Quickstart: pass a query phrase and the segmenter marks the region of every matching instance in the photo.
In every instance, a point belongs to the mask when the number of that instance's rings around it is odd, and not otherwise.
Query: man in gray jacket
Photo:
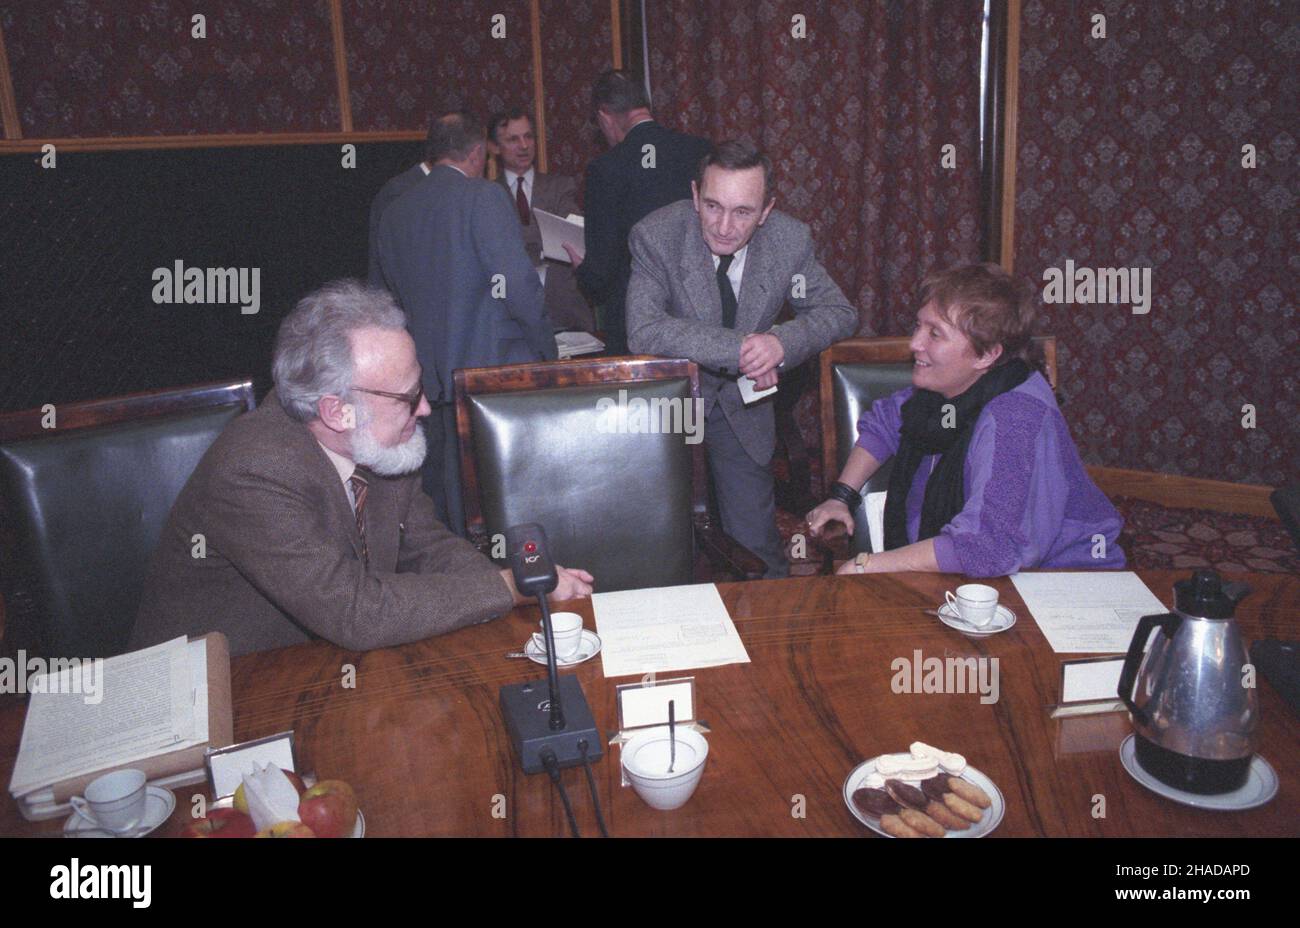
[[[771,401],[744,402],[738,377],[758,392],[777,385],[780,368],[792,368],[837,341],[855,334],[859,315],[815,257],[808,226],[774,209],[770,159],[749,143],[733,141],[719,144],[701,162],[691,202],[679,201],[650,214],[633,228],[630,240],[632,270],[627,299],[628,341],[633,352],[691,359],[700,365],[707,457],[724,530],[764,560],[769,578],[789,575],[775,520],[774,482],[769,467],[775,447],[775,419]],[[794,310],[794,320],[774,325],[787,301]]]
[[[424,472],[424,486],[448,527],[458,534],[465,534],[453,400],[454,369],[557,359],[558,351],[550,321],[544,308],[542,283],[527,256],[514,206],[502,187],[482,178],[487,153],[483,123],[469,113],[453,113],[437,119],[431,132],[430,155],[435,161],[429,175],[384,210],[377,239],[380,279],[407,313],[424,375],[424,387],[433,409],[428,428],[430,449]]]

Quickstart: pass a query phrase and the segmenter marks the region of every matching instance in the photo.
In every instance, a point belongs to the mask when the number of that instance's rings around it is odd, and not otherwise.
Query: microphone
[[[558,574],[543,527],[536,523],[525,523],[506,528],[507,564],[520,595],[537,597],[541,610],[546,652],[547,682],[545,699],[539,699],[543,692],[540,681],[501,686],[499,693],[500,706],[518,758],[525,773],[530,774],[584,764],[602,757],[602,740],[577,677],[571,674],[560,676],[557,667],[552,621],[546,596],[558,586]]]

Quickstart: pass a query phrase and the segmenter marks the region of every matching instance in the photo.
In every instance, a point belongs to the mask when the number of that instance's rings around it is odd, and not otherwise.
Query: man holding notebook
[[[498,617],[520,602],[509,570],[502,570],[436,520],[432,503],[420,486],[419,470],[426,452],[421,420],[431,412],[421,385],[422,373],[404,315],[387,292],[352,281],[337,281],[304,298],[280,326],[272,367],[276,386],[257,409],[230,424],[205,455],[174,505],[154,556],[131,645],[137,649],[185,634],[194,637],[213,630],[225,632],[234,655],[322,638],[354,651],[406,643]],[[589,595],[593,578],[585,571],[560,568],[556,601]]]

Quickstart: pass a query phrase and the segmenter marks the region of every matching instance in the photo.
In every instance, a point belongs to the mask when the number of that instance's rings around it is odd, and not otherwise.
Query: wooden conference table
[[[905,750],[916,739],[963,754],[1001,788],[1007,812],[995,836],[1294,836],[1300,834],[1300,721],[1268,683],[1260,682],[1259,748],[1281,778],[1277,798],[1261,808],[1239,813],[1203,812],[1160,798],[1130,778],[1120,763],[1117,747],[1130,730],[1126,713],[1053,720],[1048,712],[1058,695],[1061,655],[1054,654],[1007,579],[993,581],[1019,620],[1012,630],[984,639],[968,639],[920,610],[937,606],[957,578],[941,575],[825,577],[719,586],[753,663],[695,670],[700,717],[710,725],[708,766],[693,798],[677,812],[653,811],[619,781],[618,748],[612,748],[594,769],[610,834],[623,836],[869,836],[842,802],[842,786],[849,771],[866,757]],[[545,775],[525,776],[517,766],[497,704],[499,685],[545,676],[541,667],[503,655],[520,647],[539,617],[533,606],[498,621],[411,645],[357,655],[319,642],[238,658],[232,666],[235,735],[240,741],[294,729],[301,769],[354,784],[371,836],[566,836],[568,829],[560,800]],[[986,706],[976,694],[895,694],[891,661],[920,649],[925,657],[997,657],[1001,698]],[[1254,591],[1238,609],[1245,637],[1300,638],[1300,577],[1257,574],[1247,578]],[[606,679],[597,658],[575,669],[601,729],[616,728],[615,685],[635,678]],[[0,770],[7,785],[21,729],[23,707],[10,702],[0,712]],[[581,770],[563,772],[583,835],[598,833],[591,802]],[[6,796],[0,814],[0,835],[58,834],[61,822],[26,823]],[[1171,583],[1188,571],[1140,571],[1159,599],[1171,603]],[[183,795],[162,834],[175,834],[188,807]],[[341,686],[346,663],[356,665],[356,688]],[[1105,798],[1105,818],[1093,817],[1097,795]],[[593,626],[589,601],[576,606]]]

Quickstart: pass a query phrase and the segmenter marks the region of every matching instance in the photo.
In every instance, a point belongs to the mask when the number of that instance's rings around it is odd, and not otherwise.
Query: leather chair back
[[[516,523],[537,522],[545,528],[555,561],[587,570],[596,577],[599,591],[609,591],[693,583],[696,445],[688,444],[681,433],[636,430],[636,408],[644,403],[646,424],[664,425],[656,410],[685,410],[699,391],[694,377],[684,373],[687,362],[649,362],[678,365],[676,376],[605,383],[577,383],[504,392],[478,392],[466,389],[458,371],[458,397],[467,519],[472,536],[491,554],[491,539]],[[612,412],[623,399],[631,418]],[[594,362],[568,362],[570,371]],[[630,427],[625,431],[611,430],[620,421]],[[618,362],[600,362],[607,368]]]
[[[128,408],[117,421],[86,427],[62,427],[62,420],[76,417],[59,407],[60,426],[42,435],[0,440],[0,497],[10,538],[5,557],[6,644],[50,656],[103,657],[126,650],[149,562],[172,504],[206,450],[228,423],[252,405],[251,384],[238,384],[242,390],[202,396],[223,403],[135,418]],[[149,408],[141,401],[135,411]]]

